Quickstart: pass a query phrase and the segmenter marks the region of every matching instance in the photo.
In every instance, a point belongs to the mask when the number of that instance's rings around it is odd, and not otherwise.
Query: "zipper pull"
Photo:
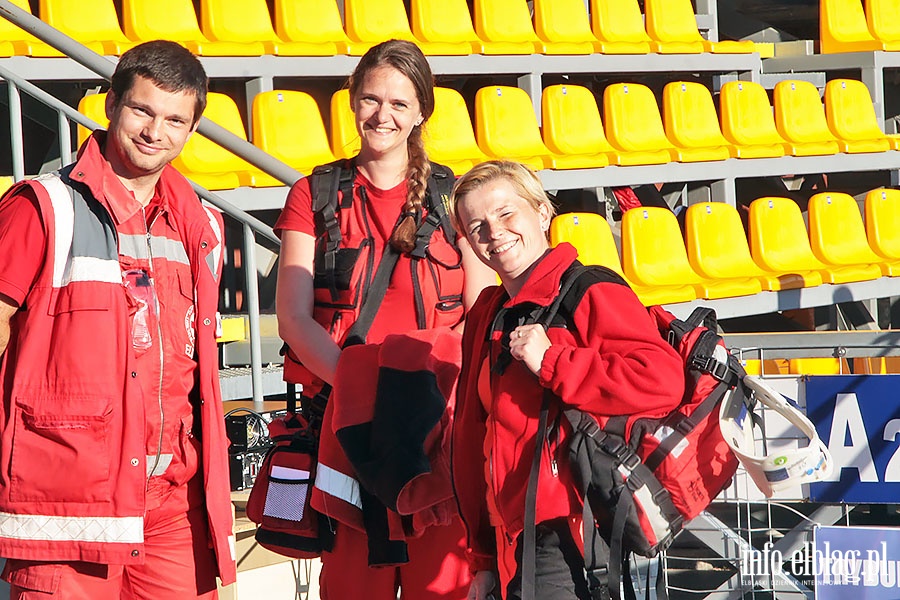
[[[555,477],[558,477],[558,466],[557,462],[555,458],[551,458],[550,464],[551,468],[552,475]]]

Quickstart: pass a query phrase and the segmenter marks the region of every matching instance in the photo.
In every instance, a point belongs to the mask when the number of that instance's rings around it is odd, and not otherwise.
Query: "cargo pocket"
[[[76,503],[107,502],[111,499],[110,486],[110,424],[112,417],[111,401],[107,398],[75,401],[62,397],[37,403],[28,398],[17,399],[14,417],[14,428],[12,444],[10,499],[16,501],[72,502]],[[72,411],[75,404],[81,408],[76,414],[45,411],[50,407],[65,407]]]

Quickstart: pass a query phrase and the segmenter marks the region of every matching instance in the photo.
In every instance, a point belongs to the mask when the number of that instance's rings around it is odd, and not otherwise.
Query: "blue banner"
[[[874,503],[898,502],[900,498],[900,383],[900,375],[840,375],[836,376],[810,376],[806,382],[805,391],[807,415],[815,426],[819,436],[828,447],[833,459],[834,469],[828,481],[810,484],[810,500],[820,502]]]
[[[847,527],[820,527],[815,530],[814,549],[809,563],[815,578],[815,600],[897,600],[900,596],[900,529],[894,528]]]

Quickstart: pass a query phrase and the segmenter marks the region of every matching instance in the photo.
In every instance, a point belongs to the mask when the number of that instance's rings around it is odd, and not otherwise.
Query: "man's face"
[[[194,116],[196,97],[192,92],[168,92],[158,87],[148,79],[138,76],[131,89],[118,100],[111,91],[107,96],[106,113],[110,121],[105,151],[105,156],[119,177],[130,179],[155,175],[179,154],[195,129]]]

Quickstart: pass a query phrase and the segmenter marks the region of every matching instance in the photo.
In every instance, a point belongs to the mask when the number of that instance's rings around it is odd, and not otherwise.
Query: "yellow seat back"
[[[800,209],[792,199],[778,197],[762,197],[753,201],[750,206],[749,225],[751,254],[755,262],[765,269],[779,273],[785,273],[821,270],[827,267],[813,255],[807,231]]]
[[[677,148],[685,150],[678,160],[724,160],[732,155],[731,145],[724,137],[721,131],[718,118],[711,94],[707,87],[701,83],[685,81],[674,81],[665,85],[663,93],[663,115],[664,129],[668,138]]]
[[[795,375],[827,375],[850,374],[849,364],[846,358],[816,357],[802,358],[789,359],[788,364],[788,373]]]
[[[357,129],[355,116],[350,103],[349,89],[340,89],[333,93],[330,104],[330,142],[332,151],[336,158],[350,158],[359,153],[361,146],[361,140]]]
[[[900,13],[900,0],[865,0],[865,13],[869,30],[877,40],[884,42],[895,42],[900,41],[900,20],[897,18]]]
[[[324,123],[315,99],[308,94],[300,91],[275,90],[260,93],[254,96],[252,106],[252,137],[254,145],[305,174],[309,174],[315,166],[328,163],[336,160],[329,145]]]
[[[502,43],[521,48],[524,53],[542,52],[543,46],[535,33],[527,2],[523,0],[474,0],[473,18],[476,32],[479,37],[488,42]]]
[[[475,99],[475,131],[478,144],[484,152],[495,157],[522,161],[536,170],[550,166],[550,151],[543,143],[531,99],[523,89],[509,86],[487,86],[478,90]]]
[[[763,275],[762,270],[753,261],[740,217],[735,207],[723,202],[705,202],[691,205],[687,209],[685,220],[686,245],[690,263],[693,269],[703,276],[712,279],[722,279],[740,275],[748,277]]]
[[[476,164],[488,159],[477,145],[471,119],[464,99],[460,93],[453,89],[438,86],[434,88],[435,100],[434,112],[424,125],[423,136],[426,152],[431,160],[448,166],[459,176]]]
[[[61,57],[63,54],[12,22],[4,18],[0,18],[0,56],[10,56],[15,55],[49,57],[47,56]],[[32,15],[29,0],[11,0],[13,5]]]
[[[126,35],[135,40],[148,41],[158,39],[168,39],[182,43],[189,41],[206,41],[200,29],[192,0],[122,0],[123,28]]]
[[[473,52],[480,51],[482,44],[475,31],[471,14],[466,0],[412,0],[410,7],[410,16],[412,31],[416,38],[429,42],[458,43],[468,43],[473,44]]]
[[[545,87],[542,94],[542,130],[544,142],[551,151],[560,154],[598,154],[610,152],[612,148],[606,138],[598,105],[596,99],[591,91],[583,86],[566,84],[559,84]]]
[[[831,131],[839,140],[842,151],[877,152],[889,150],[891,145],[878,124],[877,118],[869,91],[865,84],[860,81],[848,79],[835,79],[828,82],[825,89],[825,100],[826,119]]]
[[[0,196],[8,190],[16,182],[12,176],[0,176]]]
[[[628,152],[654,152],[665,151],[673,147],[666,136],[657,101],[652,91],[645,85],[633,83],[623,83],[607,86],[603,96],[603,118],[607,139],[613,147]]]
[[[766,91],[759,83],[744,81],[731,81],[724,84],[720,91],[720,122],[723,136],[736,147],[739,157],[755,158],[784,156],[786,143],[776,128],[773,110]]]
[[[646,27],[647,32],[650,38],[658,42],[658,51],[666,53],[703,53],[707,47],[699,32],[693,7],[690,0],[645,0],[644,4]]]
[[[636,54],[647,53],[651,52],[651,40],[645,29],[643,17],[637,0],[590,0],[592,32],[601,43],[602,51],[606,53],[632,53]]]
[[[402,0],[344,0],[345,30],[351,41],[373,45],[391,39],[414,40],[410,27],[409,20]]]
[[[136,44],[127,38],[121,29],[113,0],[81,0],[77,2],[70,0],[40,0],[40,19],[98,53],[108,55],[119,55]]]
[[[584,0],[534,0],[534,28],[539,38],[555,48],[548,48],[546,52],[558,54],[592,54],[598,41],[594,36],[591,30],[590,23]]]
[[[640,207],[624,212],[622,220],[622,262],[624,273],[628,279],[640,285],[651,286],[681,285],[699,283],[701,278],[691,268],[680,229],[674,214],[668,209],[656,207]]]
[[[336,0],[274,0],[274,14],[275,30],[278,37],[286,41],[324,44],[336,43],[338,52],[347,53],[349,41],[346,35],[338,6]]]
[[[867,235],[870,245],[877,254],[889,260],[900,260],[900,190],[883,188],[869,191],[865,199],[865,223]]]
[[[809,233],[812,250],[817,257],[824,262],[837,265],[871,264],[880,262],[879,258],[872,250],[868,243],[862,217],[856,201],[849,194],[838,192],[823,192],[811,196],[809,203]]]
[[[860,51],[869,51],[881,49],[881,44],[874,38],[869,30],[862,4],[859,0],[820,0],[819,16],[820,52],[824,54]],[[891,18],[897,18],[895,13]]]
[[[261,43],[265,49],[259,53],[272,53],[272,45],[281,41],[275,33],[266,0],[200,0],[201,10],[201,30],[208,39],[216,41],[248,43]]]
[[[774,92],[775,117],[776,127],[783,138],[792,144],[792,153],[832,154],[838,151],[837,141],[829,129],[823,104],[816,86],[808,81],[796,80],[785,80],[777,83]]]
[[[595,213],[566,213],[555,216],[551,223],[550,230],[550,245],[555,246],[562,242],[567,242],[571,244],[577,249],[580,262],[586,265],[599,265],[604,266],[624,276],[615,241],[608,223],[604,217]]]
[[[94,121],[103,128],[108,127],[108,120],[105,109],[106,93],[99,93],[97,94],[88,94],[81,98],[77,107],[79,112]],[[79,147],[85,142],[92,132],[79,124],[77,127],[77,143]]]

